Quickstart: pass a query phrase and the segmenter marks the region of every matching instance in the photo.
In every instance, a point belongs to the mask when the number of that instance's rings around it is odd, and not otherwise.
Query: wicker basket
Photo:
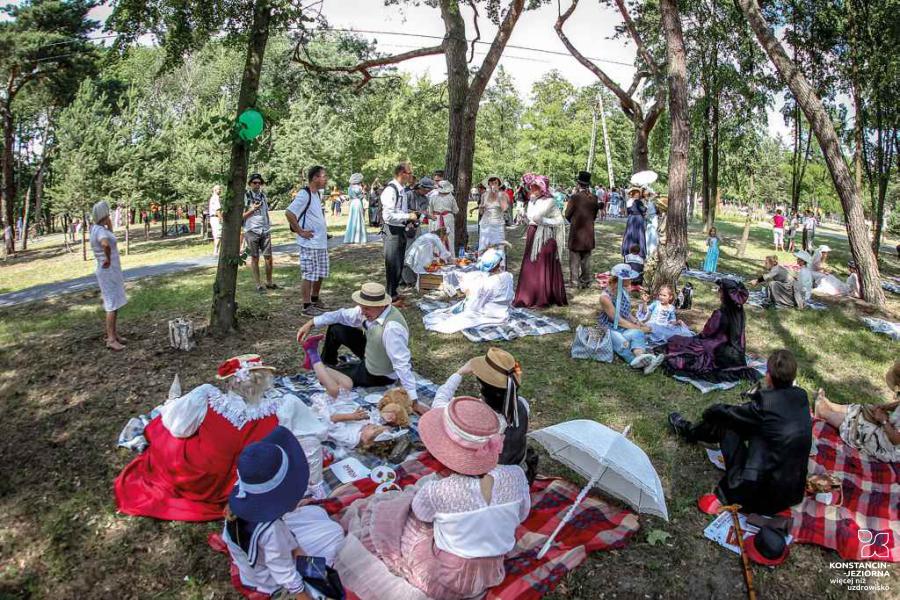
[[[443,283],[443,278],[442,274],[430,273],[420,274],[418,280],[418,288],[420,292],[426,292],[440,289],[440,288]]]

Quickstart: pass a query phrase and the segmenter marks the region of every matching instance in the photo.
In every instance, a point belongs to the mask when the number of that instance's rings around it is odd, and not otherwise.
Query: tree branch
[[[351,74],[356,72],[363,76],[356,89],[359,89],[378,76],[372,75],[371,70],[400,63],[411,59],[445,53],[445,41],[438,45],[413,50],[398,54],[379,57],[363,61],[355,65],[349,65],[325,66],[315,63],[309,55],[303,42],[299,42],[295,47],[293,55],[293,60],[309,70],[324,73],[330,72]],[[305,57],[301,57],[301,50]]]
[[[631,84],[628,89],[627,94],[632,98],[640,84],[647,75],[647,73],[643,71],[637,71]]]
[[[626,27],[636,45],[638,53],[647,64],[648,67],[656,78],[662,79],[662,74],[660,68],[652,58],[647,50],[645,45],[633,21],[623,0],[614,0],[623,18]]]
[[[492,42],[489,50],[471,83],[469,93],[471,98],[480,99],[501,56],[516,24],[524,9],[524,0],[511,0],[505,15]]]
[[[478,21],[479,16],[476,4],[475,4],[474,0],[467,0],[474,13],[473,17],[473,21],[474,27],[476,34],[475,38],[471,41],[470,54],[469,58],[467,62],[470,63],[472,62],[474,58],[475,46],[478,41],[480,41],[481,36]]]
[[[579,0],[573,0],[569,9],[560,15],[555,24],[554,28],[558,36],[572,56],[580,63],[589,70],[612,92],[618,97],[624,113],[631,118],[641,118],[642,110],[640,106],[633,98],[630,92],[626,92],[599,67],[578,51],[563,32],[563,26],[577,7]]]

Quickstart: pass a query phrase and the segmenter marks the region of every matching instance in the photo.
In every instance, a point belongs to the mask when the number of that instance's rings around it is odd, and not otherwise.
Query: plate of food
[[[457,267],[458,266],[467,266],[471,264],[472,262],[470,259],[466,258],[460,258],[456,260]]]

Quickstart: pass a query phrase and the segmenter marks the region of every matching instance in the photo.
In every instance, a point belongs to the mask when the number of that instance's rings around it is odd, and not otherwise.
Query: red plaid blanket
[[[792,509],[793,525],[792,534],[797,542],[820,545],[837,551],[842,558],[848,560],[877,560],[889,562],[900,562],[900,464],[883,463],[862,457],[859,452],[843,443],[837,430],[821,420],[815,419],[813,428],[814,452],[810,457],[809,474],[833,473],[842,478],[842,504],[830,506],[817,502],[814,497],[808,497]]]
[[[531,487],[532,508],[527,520],[520,525],[516,533],[517,543],[505,561],[506,577],[500,585],[490,590],[486,597],[489,600],[531,600],[539,598],[553,590],[562,578],[581,564],[590,552],[623,548],[639,528],[638,518],[633,512],[611,506],[596,497],[586,497],[569,522],[561,531],[548,553],[539,561],[536,556],[547,538],[558,524],[562,516],[578,495],[579,488],[564,479],[537,479]],[[357,499],[373,494],[377,485],[370,480],[365,479],[338,488],[331,497],[319,503],[336,519]],[[405,487],[434,472],[448,474],[443,466],[426,452],[407,460],[397,470],[399,486]],[[252,600],[268,598],[243,586],[232,563],[231,570],[232,582],[237,590]],[[216,550],[227,553],[227,548],[216,533],[209,537],[209,544]],[[351,590],[347,590],[349,600],[357,599]]]

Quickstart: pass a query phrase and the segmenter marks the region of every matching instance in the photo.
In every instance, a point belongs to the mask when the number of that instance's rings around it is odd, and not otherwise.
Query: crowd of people
[[[504,580],[504,557],[516,544],[516,529],[531,512],[529,485],[537,474],[537,455],[526,443],[532,405],[519,394],[525,371],[513,355],[495,346],[465,362],[438,388],[432,403],[420,397],[401,288],[414,285],[433,265],[451,264],[462,244],[454,236],[463,211],[442,171],[416,180],[408,163],[400,163],[387,184],[364,189],[360,173],[349,177],[349,216],[344,243],[365,243],[367,225],[382,225],[384,282],[367,281],[351,294],[352,307],[328,310],[320,295],[330,272],[326,210],[327,169],[313,166],[283,213],[298,245],[303,318],[295,338],[304,351],[304,366],[322,387],[307,402],[274,386],[274,369],[258,355],[241,355],[222,362],[212,383],[202,385],[159,406],[143,432],[149,447],[126,467],[115,481],[116,506],[125,514],[184,521],[224,520],[222,536],[243,586],[267,595],[282,590],[298,598],[308,598],[306,586],[346,585],[362,598],[466,598],[478,596]],[[878,461],[900,460],[900,402],[876,406],[834,404],[819,389],[812,415],[807,392],[795,384],[799,365],[788,349],[769,355],[765,375],[748,365],[745,307],[751,292],[735,278],[717,280],[718,306],[696,334],[679,318],[675,289],[662,285],[653,297],[639,284],[645,259],[653,256],[666,206],[647,185],[634,185],[619,202],[627,215],[620,260],[601,283],[595,327],[610,339],[613,352],[631,368],[647,375],[655,371],[713,382],[754,381],[743,405],[712,404],[694,424],[678,413],[669,414],[669,426],[683,441],[719,445],[727,471],[711,493],[699,498],[700,509],[714,515],[722,505],[740,503],[746,511],[772,516],[803,500],[814,415],[837,428],[847,445]],[[612,213],[610,199],[604,207],[584,171],[561,208],[546,176],[526,172],[516,193],[497,176],[488,176],[478,188],[478,241],[472,267],[446,283],[462,299],[424,316],[426,330],[449,334],[478,325],[505,323],[512,307],[566,306],[570,291],[592,287],[596,223]],[[342,448],[369,448],[384,435],[414,422],[422,445],[451,475],[357,499],[337,522],[315,502],[324,498],[325,443]],[[91,236],[107,318],[107,346],[116,351],[125,343],[116,332],[116,313],[126,301],[107,204],[94,206]],[[751,284],[764,286],[775,305],[803,306],[815,285],[830,285],[827,246],[820,246],[812,257],[806,249],[795,252],[800,267],[796,278],[772,256],[766,259],[767,272]],[[272,289],[271,224],[262,175],[252,174],[244,201],[243,234],[258,290]],[[525,228],[524,252],[518,277],[507,271],[507,229],[520,219]],[[363,411],[355,400],[364,388],[387,388],[374,411]],[[707,271],[716,272],[718,237],[713,227],[707,238]],[[900,360],[885,376],[892,395],[900,399]],[[389,457],[399,463],[413,447],[408,437],[395,445]],[[466,376],[478,382],[478,396],[456,395]],[[259,274],[259,255],[266,261],[265,280]],[[324,581],[310,572],[335,574]],[[568,249],[568,282],[563,267]]]

